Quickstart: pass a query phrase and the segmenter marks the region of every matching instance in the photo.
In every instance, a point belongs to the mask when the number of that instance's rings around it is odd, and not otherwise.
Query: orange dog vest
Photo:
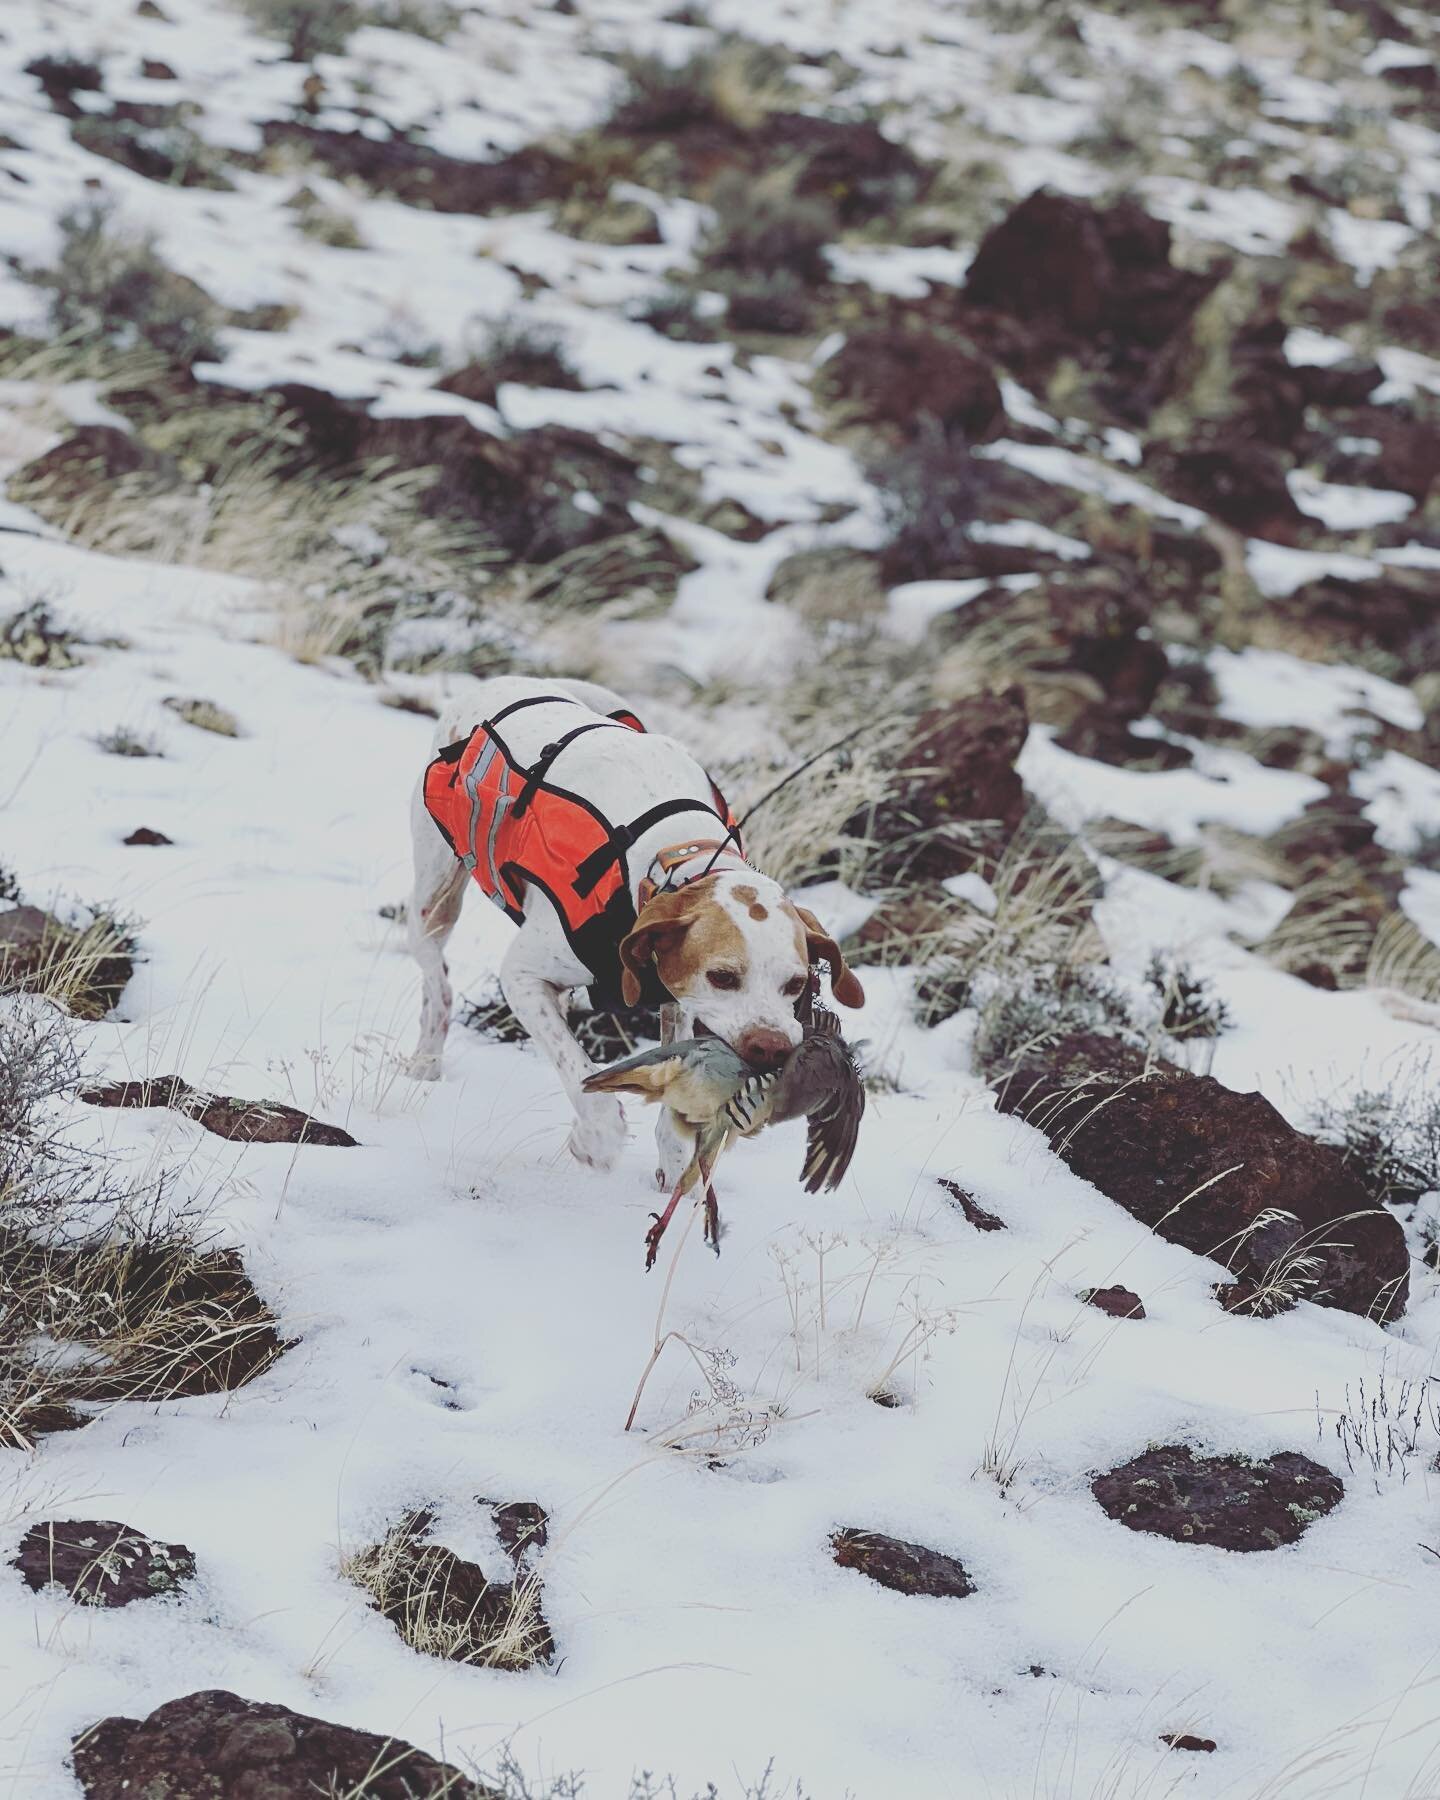
[[[444,748],[426,768],[423,791],[426,809],[444,838],[489,899],[519,924],[528,887],[540,888],[554,908],[572,948],[594,977],[597,1002],[617,1004],[620,984],[619,945],[636,921],[626,854],[636,841],[667,816],[706,810],[720,820],[730,841],[740,848],[735,821],[719,789],[711,782],[712,805],[689,796],[659,803],[631,821],[613,824],[588,800],[551,780],[552,768],[567,746],[590,731],[623,728],[644,733],[640,718],[625,710],[580,724],[545,747],[529,768],[515,759],[497,728],[512,713],[534,704],[581,703],[554,694],[517,701],[475,727],[468,737]]]

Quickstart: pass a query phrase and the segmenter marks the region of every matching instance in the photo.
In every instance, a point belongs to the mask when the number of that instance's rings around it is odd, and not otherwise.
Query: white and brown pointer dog
[[[603,1169],[614,1164],[626,1138],[620,1101],[582,1088],[595,1067],[568,1028],[562,997],[585,985],[599,1003],[635,1005],[646,996],[666,1005],[667,1036],[717,1035],[759,1070],[775,1068],[800,1041],[813,964],[828,963],[834,998],[849,1008],[863,1005],[863,989],[820,922],[741,856],[723,801],[700,764],[674,739],[644,731],[620,697],[591,683],[500,676],[438,721],[433,758],[415,791],[412,809],[415,885],[408,916],[411,946],[423,978],[420,1036],[410,1073],[436,1080],[453,1005],[444,952],[471,878],[520,925],[500,969],[501,988],[517,1019],[552,1062],[576,1111],[569,1146],[579,1160]],[[661,1185],[673,1186],[692,1154],[662,1108],[657,1133]]]

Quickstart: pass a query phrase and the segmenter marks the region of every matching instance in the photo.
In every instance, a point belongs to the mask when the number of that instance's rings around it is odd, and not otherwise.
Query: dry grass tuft
[[[69,1141],[54,1104],[73,1090],[80,1074],[73,1029],[63,1015],[42,1005],[9,1003],[0,1030],[0,1445],[29,1448],[42,1433],[84,1425],[88,1413],[126,1399],[155,1403],[181,1396],[228,1391],[255,1377],[285,1350],[271,1314],[251,1286],[237,1252],[210,1248],[199,1240],[199,1217],[171,1215],[164,1181],[149,1177],[126,1184]]]
[[[307,465],[303,437],[291,421],[264,402],[218,405],[179,393],[142,426],[147,444],[176,463],[187,480],[158,496],[143,473],[89,484],[77,492],[69,481],[31,482],[15,495],[78,542],[109,554],[199,566],[256,580],[268,589],[273,641],[303,662],[347,654],[372,674],[386,665],[390,635],[400,623],[420,616],[472,619],[496,552],[477,530],[453,519],[426,516],[420,499],[435,478],[433,469],[396,469],[382,462],[338,474],[320,475]],[[505,604],[487,606],[487,625],[498,633],[505,615]]]
[[[369,1595],[374,1607],[395,1626],[405,1643],[422,1654],[494,1669],[523,1670],[552,1659],[555,1644],[542,1614],[540,1584],[533,1572],[519,1572],[512,1583],[489,1583],[478,1568],[441,1546],[425,1540],[434,1518],[422,1508],[400,1522],[377,1544],[358,1551],[341,1562],[341,1572]]]

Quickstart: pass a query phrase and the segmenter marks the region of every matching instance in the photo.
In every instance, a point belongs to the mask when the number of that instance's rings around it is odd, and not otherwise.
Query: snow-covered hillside
[[[1433,1618],[1440,1567],[1440,1101],[1440,424],[1440,119],[1434,18],[1405,4],[814,0],[477,5],[468,0],[9,0],[0,44],[0,910],[0,1360],[0,1767],[15,1797],[305,1793],[223,1757],[151,1790],[97,1726],[212,1688],[397,1740],[465,1772],[413,1792],[632,1795],[1423,1800],[1440,1794]],[[512,927],[474,898],[452,944],[458,1019],[438,1086],[408,1079],[419,983],[405,946],[409,799],[439,708],[499,669],[600,678],[706,757],[740,808],[817,749],[864,727],[755,822],[751,847],[847,940],[869,996],[853,1023],[872,1087],[856,1160],[839,1193],[805,1196],[795,1127],[734,1148],[718,1175],[728,1230],[717,1262],[694,1229],[646,1275],[651,1119],[607,1175],[567,1158],[568,1107],[547,1062],[508,1034],[493,975]],[[454,1660],[374,1607],[359,1577],[414,1532],[543,1611],[552,1654]],[[85,1262],[109,1222],[243,1288],[161,1367],[133,1376],[123,1283]],[[112,1520],[195,1559],[173,1592],[95,1608],[21,1567],[38,1525]],[[1225,1461],[1205,1524],[1128,1531],[1158,1492],[1132,1460],[1175,1445]],[[131,978],[58,1028],[54,1004],[96,984],[22,938],[36,908],[134,958]],[[1315,1492],[1241,1554],[1261,1472],[1298,1453]],[[882,1580],[885,1538],[956,1560],[967,1579],[944,1596]],[[286,1103],[356,1141],[255,1141],[250,1103]],[[57,1029],[84,1063],[27,1111],[12,1095]],[[506,1548],[511,1502],[548,1514],[544,1547]],[[331,1791],[387,1796],[388,1764]],[[35,1243],[82,1245],[36,1278]],[[633,1432],[625,1413],[659,1339]]]

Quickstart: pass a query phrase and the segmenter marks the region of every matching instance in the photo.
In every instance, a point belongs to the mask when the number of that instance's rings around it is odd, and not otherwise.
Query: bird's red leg
[[[654,1222],[647,1233],[645,1241],[647,1250],[645,1267],[647,1271],[653,1268],[661,1239],[685,1190],[684,1177],[676,1187],[663,1213],[650,1215]]]
[[[720,1253],[718,1200],[712,1182],[710,1170],[702,1161],[699,1166],[704,1186],[704,1239],[711,1247],[718,1259]]]

